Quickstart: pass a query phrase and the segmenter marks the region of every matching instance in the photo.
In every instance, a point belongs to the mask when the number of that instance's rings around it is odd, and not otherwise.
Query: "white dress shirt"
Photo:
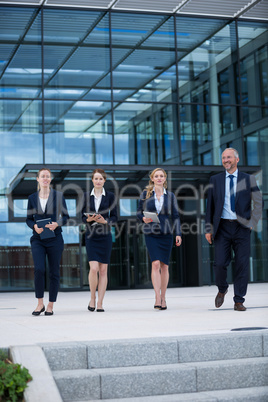
[[[95,194],[94,188],[93,188],[90,195],[93,195],[94,197],[95,211],[98,213],[99,208],[101,203],[102,197],[106,195],[104,187],[102,190],[102,193],[98,198]]]
[[[161,194],[159,201],[158,199],[155,192],[155,188],[153,188],[154,193],[155,205],[158,215],[160,213],[164,202],[164,194],[166,194],[166,190],[164,187],[164,191],[162,195]]]
[[[39,197],[41,207],[43,211],[44,212],[45,212],[46,206],[48,199],[49,198],[41,198]]]
[[[238,218],[237,217],[236,213],[231,210],[230,199],[230,180],[229,175],[230,175],[226,170],[225,183],[225,196],[222,214],[221,218],[226,219],[235,220]],[[235,177],[233,177],[234,189],[234,194],[236,197],[237,182],[238,172],[238,168],[236,171],[231,174]]]

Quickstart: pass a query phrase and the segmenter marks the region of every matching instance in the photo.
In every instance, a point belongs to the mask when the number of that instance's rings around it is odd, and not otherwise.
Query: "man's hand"
[[[209,233],[205,234],[205,237],[209,244],[212,244],[213,236],[212,238],[212,233]]]

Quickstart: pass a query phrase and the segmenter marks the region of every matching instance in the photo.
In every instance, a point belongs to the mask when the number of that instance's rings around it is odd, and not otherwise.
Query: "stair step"
[[[54,371],[53,375],[62,397],[64,401],[103,399],[115,399],[141,397],[161,395],[173,394],[172,397],[177,394],[202,392],[206,391],[229,390],[233,389],[235,394],[237,388],[252,387],[259,387],[268,386],[268,357],[238,359],[223,361],[197,362],[144,366],[112,368],[68,370]]]
[[[195,362],[249,358],[259,357],[268,355],[268,333],[259,332],[257,333],[246,334],[230,333],[232,334],[211,335],[164,338],[156,338],[86,342],[76,342],[53,344],[47,344],[41,345],[49,364],[51,370],[67,370],[76,369],[120,367],[154,365]]]
[[[168,395],[149,396],[143,397],[132,398],[112,399],[106,399],[101,402],[268,402],[268,385],[263,387],[257,387],[237,389],[215,391],[211,391],[195,393],[188,393]],[[99,402],[99,400],[90,400],[84,402]],[[72,402],[80,402],[76,400]]]

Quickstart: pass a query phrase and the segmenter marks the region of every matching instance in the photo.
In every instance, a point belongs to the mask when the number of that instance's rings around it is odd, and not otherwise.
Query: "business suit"
[[[63,242],[61,226],[65,225],[69,217],[64,196],[59,192],[51,189],[49,195],[46,206],[45,211],[42,210],[39,198],[39,193],[37,192],[30,195],[28,199],[27,215],[26,224],[34,231],[30,240],[35,269],[35,290],[36,298],[43,298],[44,294],[45,280],[45,264],[46,256],[48,257],[49,265],[50,286],[49,287],[49,301],[54,302],[56,301],[60,280],[60,261],[64,245]],[[50,218],[52,222],[57,222],[58,226],[54,231],[55,237],[47,239],[41,240],[40,235],[34,230],[34,226],[37,220],[45,219]]]
[[[231,248],[233,248],[235,255],[234,301],[240,304],[244,302],[247,289],[249,270],[250,242],[250,236],[251,228],[255,226],[261,217],[262,203],[262,197],[254,176],[249,175],[238,170],[236,191],[235,198],[235,209],[236,219],[222,219],[225,198],[226,186],[226,171],[211,177],[210,182],[210,187],[208,192],[208,196],[206,216],[206,233],[212,233],[215,247],[215,256],[214,265],[216,285],[218,286],[219,292],[223,295],[227,292],[228,286],[226,279],[227,277],[227,267],[231,260]],[[252,200],[254,205],[253,210],[251,206]]]
[[[106,191],[104,195],[102,195],[100,206],[96,212],[94,197],[90,192],[84,194],[84,200],[82,210],[82,219],[86,226],[86,246],[88,258],[88,261],[97,261],[105,264],[109,264],[112,246],[111,225],[117,221],[117,207],[115,201],[115,197],[112,192]],[[107,222],[107,224],[94,224],[94,222],[87,222],[87,217],[83,213],[93,213],[102,215]]]
[[[162,208],[158,216],[160,222],[158,223],[153,222],[143,225],[143,232],[145,235],[145,239],[151,261],[159,260],[169,266],[169,262],[173,241],[173,232],[175,232],[176,236],[181,236],[180,221],[176,197],[172,192],[167,191],[164,195],[164,199]],[[143,211],[153,212],[157,213],[155,202],[155,194],[153,190],[151,197],[147,199],[146,198],[147,191],[144,191],[141,196],[139,201],[137,213],[137,218],[141,221],[143,221]]]

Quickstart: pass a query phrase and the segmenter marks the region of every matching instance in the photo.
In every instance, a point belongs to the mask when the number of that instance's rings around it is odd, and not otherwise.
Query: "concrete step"
[[[249,358],[268,356],[268,331],[254,331],[250,333],[240,333],[236,332],[213,335],[172,337],[166,338],[156,338],[138,339],[91,342],[79,342],[44,344],[40,345],[43,349],[51,370],[62,370],[96,368],[104,368],[138,366],[170,364],[191,362],[195,362]]]
[[[163,395],[176,394],[191,393],[195,396],[200,392],[223,390],[234,390],[247,387],[264,387],[268,386],[268,357],[260,357],[256,358],[249,358],[220,361],[219,360],[202,362],[180,363],[158,365],[127,367],[87,369],[67,370],[53,371],[54,378],[62,397],[63,401],[78,401],[106,399],[137,398],[149,396],[153,397]]]
[[[228,390],[212,391],[203,392],[195,393],[188,393],[168,395],[151,396],[134,398],[110,399],[101,400],[104,402],[268,402],[268,386],[264,387],[257,387],[237,389]],[[84,402],[99,402],[99,400],[90,400]],[[80,402],[76,400],[75,402]]]

